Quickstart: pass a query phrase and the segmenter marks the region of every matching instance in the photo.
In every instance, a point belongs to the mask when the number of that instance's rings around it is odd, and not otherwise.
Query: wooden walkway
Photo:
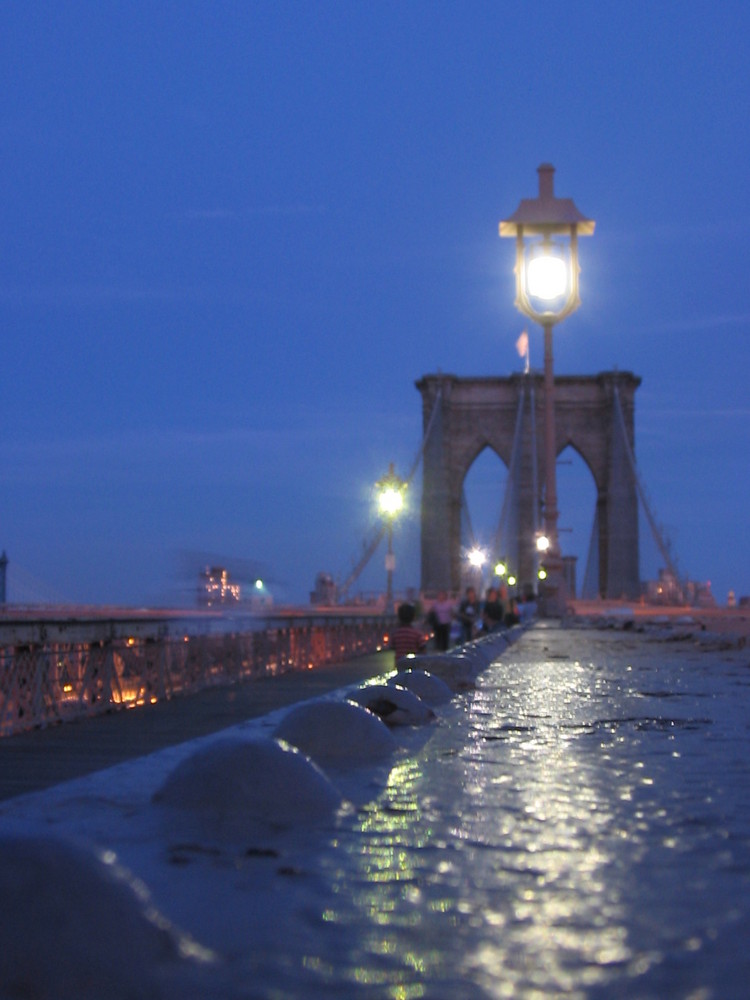
[[[359,657],[353,660],[308,671],[296,671],[250,681],[229,687],[211,688],[193,695],[179,697],[152,705],[69,722],[0,739],[0,800],[51,786],[183,742],[226,729],[248,719],[385,673],[393,669],[393,654],[387,651]]]

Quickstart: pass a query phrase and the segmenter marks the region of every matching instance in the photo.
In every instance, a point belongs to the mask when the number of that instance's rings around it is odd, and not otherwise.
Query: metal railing
[[[195,620],[177,619],[102,618],[84,621],[60,618],[0,624],[0,737],[82,716],[135,707],[210,687],[296,670],[312,669],[382,649],[391,620],[374,615],[298,615],[249,621],[219,618]]]

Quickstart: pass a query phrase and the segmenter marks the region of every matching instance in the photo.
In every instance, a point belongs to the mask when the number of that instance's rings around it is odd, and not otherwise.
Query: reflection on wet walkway
[[[750,965],[744,943],[750,931],[750,787],[747,754],[749,674],[747,655],[697,653],[687,644],[657,642],[624,633],[538,628],[530,632],[482,675],[477,690],[459,697],[427,741],[406,754],[391,772],[382,794],[358,811],[352,827],[342,829],[335,850],[324,855],[322,873],[331,890],[324,920],[344,932],[316,978],[330,995],[345,996],[352,985],[368,986],[373,997],[670,997],[743,997]]]

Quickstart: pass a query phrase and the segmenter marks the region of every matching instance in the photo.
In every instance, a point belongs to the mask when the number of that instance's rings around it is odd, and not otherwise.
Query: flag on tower
[[[516,347],[520,357],[525,360],[525,371],[529,372],[529,341],[527,332],[525,329],[516,340]]]

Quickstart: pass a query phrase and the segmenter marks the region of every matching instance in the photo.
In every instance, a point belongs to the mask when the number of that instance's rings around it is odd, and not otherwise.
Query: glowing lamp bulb
[[[401,491],[392,487],[388,487],[381,492],[379,499],[380,510],[387,516],[392,516],[402,509],[403,505],[403,497]]]
[[[565,262],[561,257],[547,253],[536,256],[529,260],[527,267],[527,288],[530,296],[546,301],[554,300],[564,295],[567,289],[567,270]]]
[[[503,577],[506,573],[507,569],[506,565],[502,562],[498,562],[494,567],[494,571],[495,575],[499,577]]]
[[[550,546],[550,542],[549,538],[545,535],[540,535],[537,540],[537,550],[540,552],[546,552]]]
[[[508,577],[508,585],[513,586],[517,583],[516,578],[513,574]]]
[[[481,549],[475,548],[468,554],[469,561],[472,566],[479,568],[485,563],[485,554]]]
[[[547,571],[542,567],[541,567],[538,572],[538,579],[541,580],[545,580],[547,577]]]

